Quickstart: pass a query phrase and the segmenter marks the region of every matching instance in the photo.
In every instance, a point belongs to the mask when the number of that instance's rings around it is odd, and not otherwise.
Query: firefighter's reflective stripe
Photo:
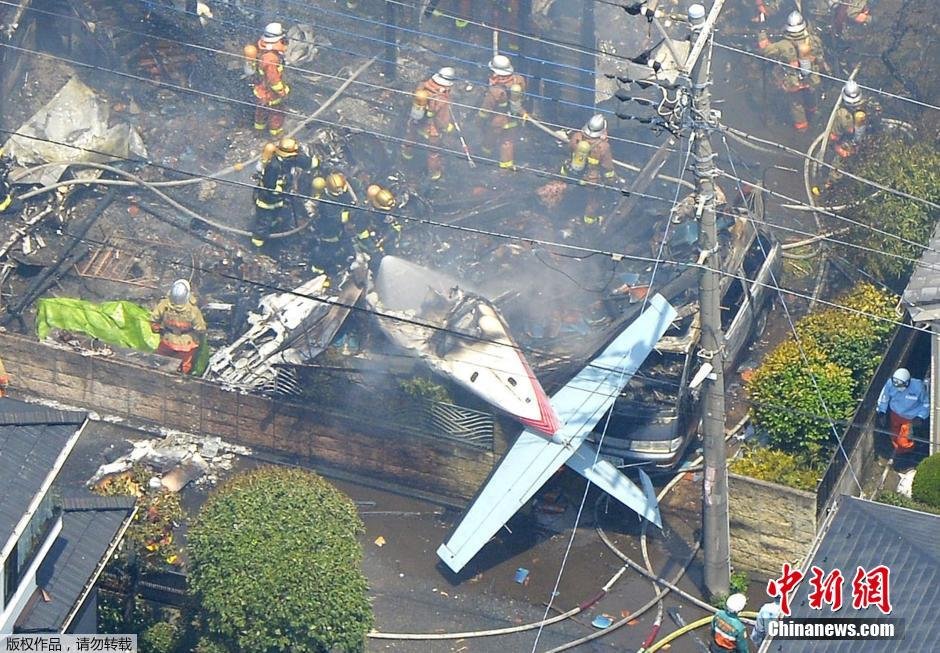
[[[737,631],[733,624],[729,623],[716,614],[712,622],[712,626],[714,643],[719,647],[733,652],[737,646]]]
[[[350,218],[350,212],[347,208],[347,210],[343,210],[341,213],[341,222],[344,224],[348,223]]]
[[[270,209],[281,208],[285,205],[283,200],[279,200],[273,203],[269,203],[264,201],[265,200],[257,199],[255,201],[256,206],[263,209]]]
[[[9,194],[2,200],[0,200],[0,211],[6,210],[13,202],[13,194]]]

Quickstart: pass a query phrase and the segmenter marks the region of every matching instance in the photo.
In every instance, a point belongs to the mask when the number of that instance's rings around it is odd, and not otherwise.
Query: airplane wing
[[[482,489],[448,541],[438,548],[438,556],[457,573],[542,486],[566,462],[634,510],[641,507],[640,515],[649,516],[646,495],[609,463],[594,464],[594,454],[590,447],[582,449],[585,439],[600,419],[610,408],[622,389],[649,354],[675,317],[675,310],[658,294],[651,299],[649,308],[568,383],[553,396],[551,401],[562,425],[551,439],[527,428],[521,434]]]

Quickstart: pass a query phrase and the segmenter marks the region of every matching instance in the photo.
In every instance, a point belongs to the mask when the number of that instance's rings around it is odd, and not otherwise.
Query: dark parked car
[[[693,288],[670,300],[679,310],[679,335],[666,335],[624,390],[613,407],[600,452],[617,464],[649,463],[666,467],[676,464],[697,434],[700,421],[699,392],[688,387],[700,364],[696,351],[700,333],[697,290]],[[730,274],[722,279],[722,325],[725,336],[725,372],[736,367],[742,354],[762,329],[775,295],[773,278],[779,276],[782,261],[780,244],[769,234],[759,232],[741,247],[743,255],[729,265]],[[591,438],[598,443],[607,418],[599,422]],[[683,296],[689,300],[682,305]]]

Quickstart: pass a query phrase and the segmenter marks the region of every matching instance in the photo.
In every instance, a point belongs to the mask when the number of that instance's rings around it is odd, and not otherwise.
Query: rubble
[[[213,485],[218,482],[220,474],[232,468],[236,457],[250,455],[252,451],[246,447],[230,444],[215,436],[202,436],[178,432],[169,432],[164,438],[131,441],[133,448],[131,452],[100,467],[88,482],[89,487],[95,485],[103,478],[124,472],[140,463],[153,470],[163,487],[173,492],[178,492],[190,482],[200,485]]]

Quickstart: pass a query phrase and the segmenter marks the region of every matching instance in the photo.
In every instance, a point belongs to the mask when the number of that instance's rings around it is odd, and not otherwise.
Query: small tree
[[[829,417],[836,422],[848,419],[856,406],[853,397],[854,380],[850,371],[830,361],[812,340],[806,340],[799,344],[791,339],[782,343],[766,357],[748,384],[748,392],[753,404],[752,410],[756,426],[766,431],[773,446],[784,451],[805,456],[810,462],[821,462],[826,458],[835,439]],[[804,362],[800,349],[800,345],[808,358]]]
[[[847,178],[841,183],[840,198],[849,205],[839,213],[860,223],[845,240],[863,244],[868,250],[852,248],[847,251],[861,267],[889,286],[901,289],[923,250],[917,245],[927,244],[939,214],[936,210],[922,203],[882,191],[877,192],[870,186]],[[912,145],[893,134],[887,134],[867,144],[851,161],[853,172],[865,178],[875,180],[886,186],[935,203],[940,202],[940,154],[926,138]],[[873,227],[885,232],[899,236],[904,240],[872,230]]]
[[[238,651],[292,651],[306,653],[320,653],[333,650],[360,651],[372,623],[372,609],[366,594],[366,581],[359,567],[363,553],[356,537],[364,530],[352,501],[314,473],[304,470],[266,467],[235,477],[220,487],[202,508],[188,536],[191,559],[190,585],[199,600],[210,634]]]

